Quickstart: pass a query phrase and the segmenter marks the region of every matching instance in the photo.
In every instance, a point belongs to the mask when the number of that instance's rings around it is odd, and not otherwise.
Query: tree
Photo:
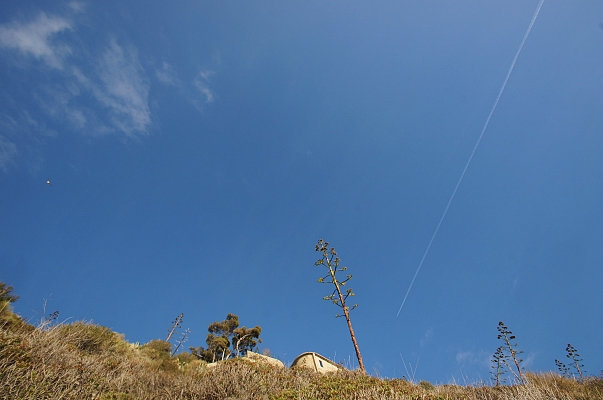
[[[315,266],[324,266],[328,269],[329,273],[323,277],[318,279],[319,283],[333,284],[335,288],[331,294],[322,299],[331,302],[342,309],[344,318],[345,317],[354,347],[361,371],[366,373],[362,358],[353,329],[349,314],[350,311],[357,307],[355,303],[351,308],[346,305],[346,300],[351,296],[356,296],[351,288],[347,288],[344,293],[342,288],[352,278],[351,274],[346,275],[346,279],[339,281],[336,274],[341,271],[346,271],[348,267],[340,266],[341,259],[337,257],[337,253],[333,247],[329,247],[329,243],[324,241],[323,239],[319,239],[315,249],[318,252],[322,253],[322,257],[315,262]],[[342,317],[339,313],[336,317]]]
[[[253,328],[249,328],[244,327],[238,328],[233,331],[232,345],[237,357],[243,355],[257,347],[258,342],[262,342],[259,338],[261,331],[261,327],[257,326]]]
[[[20,297],[12,294],[13,288],[13,287],[8,285],[5,283],[0,281],[0,304],[8,304],[16,302],[19,298]]]
[[[208,328],[208,335],[206,339],[207,348],[199,347],[190,347],[191,353],[199,359],[209,362],[213,362],[243,355],[252,350],[262,341],[259,337],[261,333],[261,327],[257,326],[253,328],[239,327],[239,320],[237,315],[229,313],[224,321],[211,323]]]
[[[21,325],[23,321],[17,315],[13,313],[12,309],[11,304],[15,302],[20,298],[12,293],[13,287],[5,283],[0,281],[0,326],[4,326],[8,327],[13,326],[17,326]]]

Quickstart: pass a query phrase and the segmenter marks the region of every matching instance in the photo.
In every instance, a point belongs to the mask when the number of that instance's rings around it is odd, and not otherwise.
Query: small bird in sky
[[[47,179],[46,183],[50,186],[52,186],[51,183],[50,179],[51,178]]]

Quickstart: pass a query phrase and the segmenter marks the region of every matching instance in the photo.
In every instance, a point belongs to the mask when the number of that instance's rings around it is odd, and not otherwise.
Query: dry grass
[[[80,322],[33,328],[24,324],[0,324],[0,399],[7,399],[201,399],[398,399],[433,400],[440,399],[497,400],[523,399],[527,400],[562,399],[603,399],[603,379],[591,378],[582,383],[553,374],[528,374],[529,384],[522,386],[509,386],[494,388],[489,386],[415,385],[403,380],[387,380],[348,371],[330,375],[321,375],[305,370],[285,370],[261,364],[252,364],[240,359],[227,361],[210,370],[204,369],[204,363],[185,356],[171,358],[165,350],[165,342],[155,341],[140,347],[129,344],[119,335],[101,326]]]

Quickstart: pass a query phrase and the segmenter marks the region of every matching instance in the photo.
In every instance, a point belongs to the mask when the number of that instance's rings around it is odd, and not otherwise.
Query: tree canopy
[[[5,302],[12,303],[18,300],[20,296],[12,295],[13,287],[8,285],[5,283],[0,281],[0,302]]]
[[[206,340],[207,348],[201,347],[190,347],[191,353],[200,359],[209,362],[213,362],[243,355],[257,347],[257,344],[263,342],[259,337],[261,333],[261,327],[257,326],[253,328],[239,327],[239,319],[237,315],[229,313],[225,320],[211,323],[208,327],[208,334]]]
[[[19,296],[12,294],[13,287],[5,283],[0,281],[0,326],[10,327],[11,326],[20,326],[25,323],[19,316],[15,314],[12,310],[11,304],[15,302],[19,299]]]

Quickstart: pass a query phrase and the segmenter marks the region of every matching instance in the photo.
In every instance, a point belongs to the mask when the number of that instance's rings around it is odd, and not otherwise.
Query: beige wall
[[[336,364],[332,361],[321,355],[317,353],[311,352],[301,354],[295,359],[291,367],[296,367],[309,368],[319,373],[334,372],[342,368]]]

